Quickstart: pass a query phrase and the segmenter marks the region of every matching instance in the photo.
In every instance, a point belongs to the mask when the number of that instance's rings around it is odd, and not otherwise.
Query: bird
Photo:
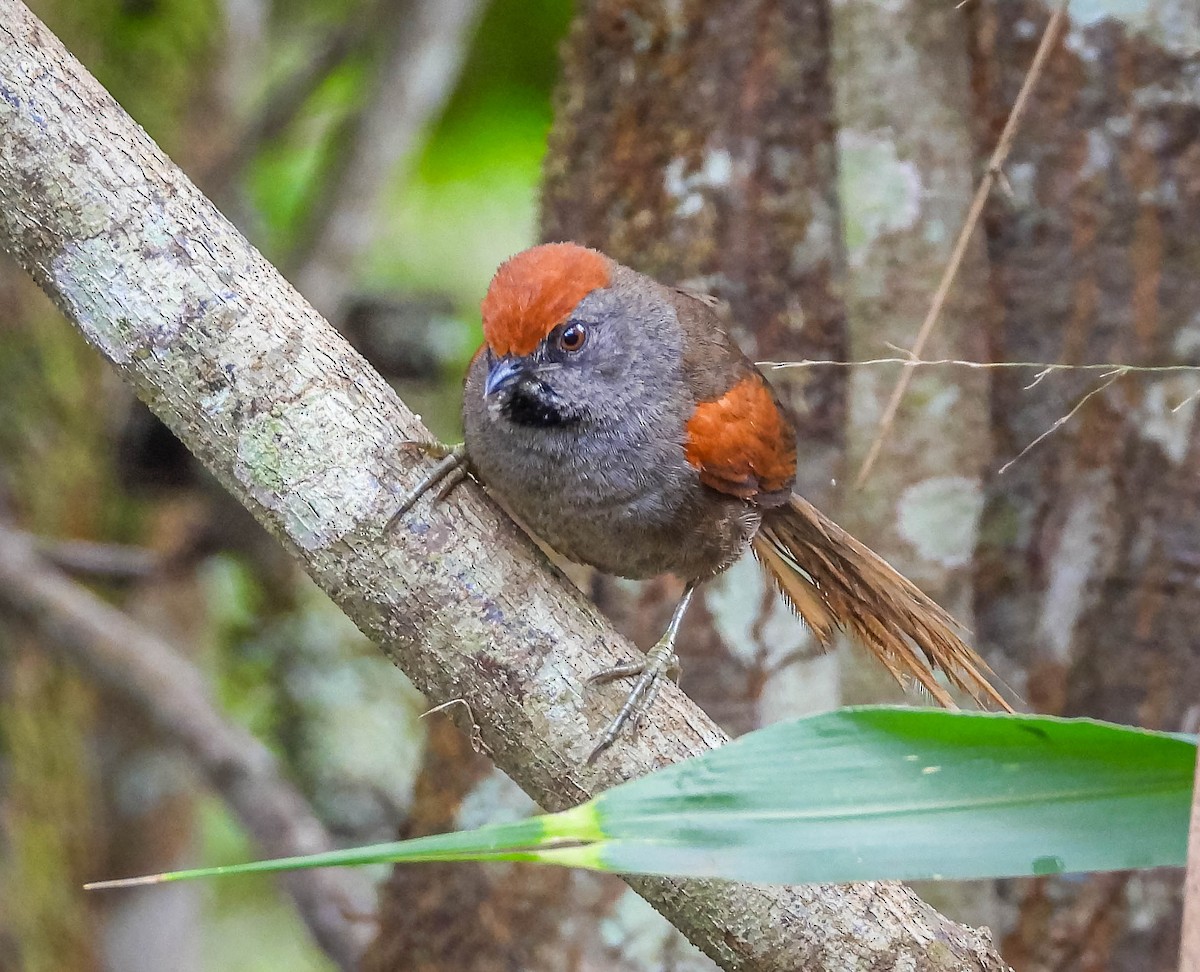
[[[821,645],[828,649],[841,629],[866,646],[898,682],[913,678],[939,704],[953,708],[953,697],[935,676],[937,669],[978,703],[1012,710],[990,679],[991,669],[964,641],[953,617],[879,556],[794,491],[799,458],[795,425],[765,376],[729,337],[714,299],[658,282],[585,245],[557,241],[526,249],[500,264],[481,303],[484,341],[468,366],[463,390],[463,444],[415,443],[439,461],[400,502],[394,521],[435,485],[442,497],[469,474],[484,484],[532,533],[564,558],[633,580],[673,573],[685,586],[663,635],[641,660],[595,673],[590,682],[635,678],[627,698],[588,756],[590,764],[649,708],[663,679],[680,670],[676,648],[680,627],[698,586],[729,568],[748,548]]]

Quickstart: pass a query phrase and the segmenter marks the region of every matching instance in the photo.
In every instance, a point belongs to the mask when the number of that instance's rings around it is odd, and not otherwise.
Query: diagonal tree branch
[[[329,837],[301,794],[281,776],[273,754],[251,734],[229,723],[214,706],[200,671],[157,637],[61,573],[38,555],[35,540],[0,523],[0,612],[20,620],[41,635],[45,645],[63,659],[86,671],[95,682],[142,714],[165,737],[178,744],[216,792],[220,794],[266,856],[314,854],[334,847]],[[327,872],[296,872],[283,882],[318,944],[346,972],[354,971],[373,932],[369,923],[355,923],[351,914],[364,910],[371,901],[371,885],[357,876],[334,870]],[[316,881],[302,875],[321,874]]]
[[[177,566],[171,556],[141,547],[84,540],[40,538],[37,542],[38,553],[47,561],[69,576],[121,582],[137,581],[154,577]]]
[[[583,762],[595,736],[624,696],[619,686],[585,698],[581,686],[588,674],[628,658],[631,650],[476,487],[461,488],[440,508],[422,502],[390,532],[384,530],[399,491],[415,482],[423,470],[396,461],[401,441],[428,435],[392,391],[232,227],[18,0],[0,0],[0,245],[9,250],[182,440],[302,563],[318,583],[435,703],[462,697],[478,722],[483,743],[498,765],[548,810],[572,805],[605,787],[721,742],[725,737],[672,685],[657,702],[656,725],[588,767]],[[986,934],[951,923],[898,884],[769,888],[713,882],[637,879],[632,885],[724,968],[743,970],[1003,970]]]

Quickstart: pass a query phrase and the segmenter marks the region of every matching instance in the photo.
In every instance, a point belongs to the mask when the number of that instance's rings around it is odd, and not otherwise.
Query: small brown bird
[[[500,266],[481,305],[485,342],[468,366],[463,405],[465,444],[458,447],[428,446],[442,460],[404,501],[397,517],[438,481],[444,492],[470,470],[540,538],[565,557],[623,577],[644,578],[671,572],[687,583],[666,632],[642,661],[598,674],[593,680],[639,676],[625,704],[601,737],[589,761],[613,741],[629,718],[649,704],[664,673],[679,666],[674,652],[678,629],[697,585],[726,569],[749,547],[824,647],[841,628],[865,644],[897,680],[912,676],[942,705],[954,704],[933,673],[938,668],[977,700],[1009,708],[987,679],[988,667],[960,638],[953,619],[909,581],[792,490],[798,463],[794,428],[766,379],[723,331],[711,300],[657,283],[590,248],[555,242],[521,252]]]

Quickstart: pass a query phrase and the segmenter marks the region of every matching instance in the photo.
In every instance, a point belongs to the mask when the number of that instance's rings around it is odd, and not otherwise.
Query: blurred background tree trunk
[[[830,76],[830,15],[825,3],[805,0],[734,0],[674,4],[597,2],[583,6],[567,45],[543,188],[542,238],[581,240],[661,280],[715,295],[728,303],[730,330],[753,359],[846,358],[847,338],[840,290],[844,263],[836,185],[836,149]],[[684,688],[729,731],[738,733],[775,719],[826,705],[837,692],[828,659],[814,656],[815,642],[782,605],[749,556],[702,589],[681,636]],[[791,370],[771,375],[797,418],[801,441],[800,488],[817,502],[827,502],[841,457],[847,376],[834,370]],[[637,585],[596,578],[599,599],[645,647],[657,640],[678,594],[678,585],[656,580],[636,594]]]
[[[977,629],[980,639],[1033,709],[1073,716],[1084,715],[1172,731],[1196,731],[1200,691],[1200,599],[1200,438],[1195,433],[1197,374],[1125,376],[1088,400],[1073,419],[1001,474],[998,470],[1105,381],[1095,374],[1052,376],[1027,391],[1032,373],[994,375],[989,408],[995,451],[975,564]],[[1106,18],[1101,6],[1079,4],[1067,36],[1054,52],[1006,171],[1012,196],[994,198],[986,220],[993,312],[984,320],[993,360],[1197,365],[1200,340],[1200,9],[1191,0],[1126,4]],[[1005,883],[1004,955],[1022,972],[1158,972],[1176,968],[1181,877],[1171,872]],[[1048,14],[1043,3],[993,1],[973,6],[973,86],[977,102],[979,156],[985,156],[1011,106]]]
[[[845,283],[851,356],[854,361],[896,356],[896,350],[912,346],[946,266],[975,191],[976,174],[966,22],[960,9],[939,0],[903,0],[886,4],[835,4],[833,40],[841,195],[849,260]],[[957,369],[918,369],[872,470],[860,488],[854,485],[901,372],[896,366],[854,368],[849,387],[846,475],[838,509],[844,524],[971,627],[972,558],[990,448],[987,426],[986,375]],[[982,239],[977,234],[960,268],[956,285],[923,357],[979,360],[986,350],[982,321],[989,314],[986,261]],[[839,652],[845,702],[919,701],[904,691],[856,645]],[[923,886],[920,893],[941,909],[984,925],[994,922],[989,884],[981,882]]]

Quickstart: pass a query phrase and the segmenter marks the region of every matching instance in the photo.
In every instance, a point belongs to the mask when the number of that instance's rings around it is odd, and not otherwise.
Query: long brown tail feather
[[[843,629],[862,642],[902,685],[906,676],[916,679],[941,706],[954,707],[953,698],[935,678],[935,669],[941,669],[953,685],[968,693],[981,705],[990,704],[1010,712],[1011,707],[990,682],[991,668],[959,637],[957,621],[880,557],[798,495],[786,504],[765,510],[763,523],[751,547],[790,605],[805,620],[823,646],[830,647],[835,630]]]

